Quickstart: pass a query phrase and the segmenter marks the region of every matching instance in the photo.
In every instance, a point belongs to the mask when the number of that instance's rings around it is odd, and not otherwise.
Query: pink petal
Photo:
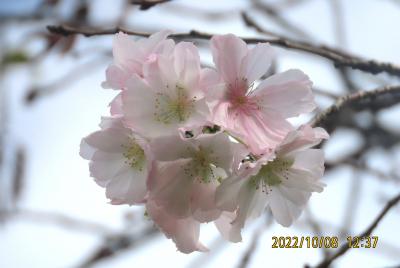
[[[194,89],[198,86],[200,79],[200,58],[197,47],[192,44],[194,43],[184,42],[180,42],[175,46],[174,55],[175,72],[176,72],[179,78],[179,82],[184,86],[190,89]]]
[[[148,173],[146,169],[140,172],[129,168],[125,168],[107,184],[106,192],[106,196],[110,199],[112,204],[138,204],[144,202],[147,191],[146,182],[147,184]]]
[[[311,89],[312,84],[308,77],[304,73],[299,70],[291,70],[278,74],[276,74],[268,78],[261,83],[254,92],[253,95],[257,97],[259,105],[265,110],[272,110],[280,114],[283,118],[287,118],[297,116],[302,113],[311,112],[316,106]]]
[[[273,49],[269,44],[265,43],[259,43],[253,48],[249,50],[247,54],[243,59],[241,66],[240,73],[241,73],[240,77],[247,79],[248,85],[262,77],[268,70],[272,62],[273,58]]]
[[[148,137],[156,137],[166,133],[168,128],[168,132],[174,132],[173,125],[165,125],[156,121],[154,114],[156,101],[156,93],[139,78],[133,77],[128,82],[128,88],[122,92],[122,108],[125,116],[123,121],[126,125],[131,127],[141,134]]]
[[[215,191],[217,187],[218,183],[215,179],[210,182],[206,183],[195,182],[194,187],[195,190],[192,192],[191,201],[191,205],[193,213],[193,218],[201,222],[209,222],[214,220],[218,218],[221,214],[221,210],[216,207],[215,202]]]
[[[325,130],[321,128],[313,128],[309,125],[305,124],[307,125],[303,125],[297,130],[290,132],[280,146],[279,151],[279,155],[283,155],[297,151],[300,151],[309,148],[318,144],[323,140],[321,139],[327,139],[329,136]]]
[[[184,139],[178,135],[174,135],[170,136],[164,136],[153,139],[150,143],[153,152],[156,160],[163,161],[172,161],[183,158],[188,158],[192,156],[192,152],[196,149],[194,144]],[[175,146],[170,146],[173,144]]]
[[[247,53],[247,46],[245,42],[231,33],[226,35],[216,35],[211,38],[211,49],[213,57],[214,62],[219,72],[227,83],[235,84],[237,81],[237,79],[241,79],[244,77],[240,77],[241,64],[243,59]]]
[[[191,211],[190,208],[190,197],[192,190],[193,182],[185,170],[186,165],[193,160],[189,159],[178,159],[178,160],[167,162],[160,162],[156,161],[154,165],[148,182],[148,186],[150,193],[150,198],[152,199],[167,212],[177,218],[184,218],[190,216]]]
[[[141,73],[141,65],[139,60],[138,62],[137,56],[140,51],[140,47],[133,41],[133,39],[126,34],[121,32],[120,32],[115,35],[113,45],[113,55],[115,64],[130,73]]]
[[[111,101],[110,106],[110,111],[111,115],[121,115],[123,114],[122,105],[122,94],[120,93]]]
[[[148,201],[146,205],[146,209],[150,217],[154,222],[161,230],[167,237],[172,239],[176,245],[178,250],[184,253],[190,253],[194,251],[207,251],[208,249],[199,242],[200,224],[196,221],[190,217],[180,219],[172,216],[169,214],[162,208],[152,201]]]
[[[305,170],[311,173],[311,176],[316,179],[320,179],[323,175],[324,171],[324,153],[322,150],[318,149],[308,149],[300,151],[299,151],[293,154],[294,158],[294,162],[292,166],[292,168],[301,170]]]
[[[240,229],[236,228],[231,224],[234,219],[237,215],[233,212],[230,212],[224,211],[218,219],[214,221],[215,224],[218,230],[224,239],[225,239],[232,242],[240,242],[241,240],[240,233]]]
[[[127,71],[113,64],[107,68],[106,73],[106,81],[102,83],[103,88],[109,89],[107,88],[118,89],[124,89],[126,86],[126,81],[129,79],[130,75]]]
[[[289,131],[293,129],[289,122],[272,112],[268,114],[261,114],[258,112],[254,112],[253,114],[249,115],[240,112],[236,117],[230,118],[231,124],[235,124],[230,129],[244,137],[244,141],[250,148],[253,153],[258,154],[264,154],[269,152],[268,150],[274,149],[285,137]]]

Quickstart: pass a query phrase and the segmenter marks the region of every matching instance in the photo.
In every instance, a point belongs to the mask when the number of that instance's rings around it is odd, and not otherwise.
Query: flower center
[[[154,114],[155,120],[164,124],[176,123],[180,123],[186,121],[190,116],[194,110],[194,103],[196,100],[196,96],[189,98],[184,87],[176,84],[173,94],[167,94],[162,92],[158,92],[156,97],[155,104],[156,111]]]
[[[273,161],[262,166],[259,172],[255,175],[251,177],[249,183],[251,188],[257,189],[261,186],[263,191],[268,193],[268,191],[272,191],[271,187],[276,186],[282,183],[282,177],[287,177],[286,173],[293,164],[294,161],[289,159],[278,158]]]
[[[217,168],[211,161],[208,154],[200,146],[199,150],[193,152],[192,158],[193,160],[188,163],[184,168],[185,173],[187,174],[190,179],[197,179],[203,183],[210,183],[213,179],[218,180],[222,179],[213,171]]]
[[[125,163],[135,170],[139,171],[143,171],[143,168],[145,164],[146,160],[144,151],[138,143],[137,144],[134,138],[130,138],[130,139],[127,145],[122,145],[122,147],[126,150],[122,153],[125,159]]]

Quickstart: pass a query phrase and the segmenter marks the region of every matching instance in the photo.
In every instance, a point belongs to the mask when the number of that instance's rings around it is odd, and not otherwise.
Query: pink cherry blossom
[[[84,158],[90,161],[89,167],[91,176],[94,177],[98,185],[106,188],[106,196],[110,199],[112,204],[135,204],[144,202],[147,192],[146,184],[152,162],[152,157],[149,146],[145,139],[135,133],[130,129],[123,126],[120,116],[113,118],[104,118],[101,124],[102,129],[91,134],[82,140],[81,144],[80,155]]]
[[[161,207],[156,204],[150,200],[146,204],[146,210],[149,216],[154,222],[159,229],[169,238],[173,240],[178,250],[184,253],[190,253],[194,251],[209,251],[206,247],[199,242],[200,227],[200,223],[191,217],[183,218],[177,218],[169,214]]]
[[[311,89],[311,82],[305,74],[298,70],[291,70],[271,76],[255,87],[254,82],[267,72],[272,60],[272,48],[267,44],[258,44],[250,50],[243,40],[231,34],[215,36],[211,39],[211,49],[216,67],[226,85],[222,90],[218,87],[208,93],[208,100],[212,109],[212,121],[243,139],[255,154],[259,154],[278,145],[293,128],[286,118],[296,116],[302,113],[312,111],[315,106]]]
[[[152,138],[164,135],[170,135],[174,133],[180,128],[195,127],[203,125],[206,121],[209,113],[209,110],[204,98],[205,87],[209,86],[205,81],[204,76],[208,76],[200,69],[200,58],[196,47],[192,43],[182,42],[175,46],[173,54],[168,57],[161,55],[154,61],[146,66],[144,73],[144,80],[137,77],[132,77],[127,83],[127,90],[122,91],[122,108],[125,118],[125,123],[130,126],[143,135]]]
[[[192,216],[197,220],[201,222],[208,222],[218,218],[221,212],[215,205],[215,191],[221,180],[225,178],[231,171],[235,150],[234,146],[223,132],[216,134],[203,134],[194,139],[183,139],[179,136],[162,137],[152,141],[151,145],[156,160],[148,184],[150,198],[154,200],[158,205],[164,208],[166,212],[178,218],[184,218]]]
[[[143,76],[143,70],[146,63],[155,59],[159,55],[169,55],[172,51],[174,47],[174,41],[170,39],[166,39],[170,32],[168,31],[161,31],[152,35],[148,38],[141,39],[135,42],[133,39],[126,34],[121,32],[115,35],[113,45],[113,51],[114,63],[107,68],[106,75],[106,81],[102,84],[104,88],[123,89],[126,87],[126,81],[134,75]]]
[[[301,212],[308,201],[312,192],[322,192],[324,185],[320,180],[324,170],[324,158],[322,150],[309,148],[327,138],[328,134],[322,128],[315,128],[305,125],[298,130],[291,132],[278,148],[274,157],[263,157],[254,163],[248,162],[243,164],[238,171],[230,177],[224,180],[217,190],[216,201],[218,206],[222,209],[236,213],[236,217],[231,223],[231,229],[223,232],[228,233],[229,240],[236,242],[241,241],[241,230],[244,226],[247,219],[258,217],[267,205],[271,208],[272,213],[277,222],[284,226],[289,226],[300,216]]]

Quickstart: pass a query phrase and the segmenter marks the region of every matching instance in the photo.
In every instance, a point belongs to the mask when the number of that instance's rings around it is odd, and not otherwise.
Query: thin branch
[[[390,209],[396,205],[400,200],[400,194],[399,194],[393,198],[388,202],[384,208],[377,217],[372,223],[364,232],[357,236],[358,237],[366,237],[371,235],[374,230],[380,222]],[[316,266],[318,268],[326,268],[330,266],[333,261],[347,252],[350,248],[347,244],[342,245],[338,251],[335,254],[328,258],[324,259],[321,263]]]
[[[283,16],[282,15],[280,11],[271,5],[268,4],[264,2],[262,2],[258,0],[251,0],[252,4],[255,9],[260,11],[264,13],[264,14],[272,19],[283,28],[300,38],[305,39],[311,39],[311,37],[302,29],[298,27],[293,23],[288,20]]]
[[[72,229],[94,233],[104,235],[115,233],[114,231],[106,226],[100,224],[95,222],[90,222],[85,220],[79,219],[55,212],[39,211],[35,211],[24,209],[19,209],[15,211],[0,211],[0,215],[1,214],[5,215],[3,216],[19,218],[36,222],[47,223],[53,224],[67,228]]]
[[[345,66],[374,74],[385,72],[392,75],[400,77],[400,67],[390,63],[378,62],[374,60],[367,60],[354,56],[348,55],[350,54],[330,47],[314,45],[306,42],[280,38],[273,38],[269,39],[265,38],[242,38],[247,44],[253,44],[265,42],[269,42],[270,44],[285,48],[293,49],[309,53],[323,57],[332,61],[335,67],[340,67]],[[50,25],[46,27],[51,33],[66,36],[77,34],[83,35],[87,37],[94,36],[116,34],[114,33],[123,32],[130,35],[145,37],[147,37],[151,34],[140,32],[132,31],[119,27],[107,29],[101,29],[77,28],[66,25]],[[214,35],[212,34],[193,30],[189,32],[170,35],[170,38],[179,40],[186,39],[197,39],[208,40]]]
[[[140,6],[140,10],[147,10],[152,7],[157,5],[162,4],[173,1],[171,0],[155,0],[151,1],[141,0],[131,0],[131,4],[135,5],[139,5]]]
[[[320,126],[330,129],[334,123],[337,115],[340,111],[349,108],[356,110],[369,109],[373,111],[389,107],[396,104],[400,103],[400,86],[389,86],[374,90],[357,92],[340,98],[330,107],[314,118],[311,124],[314,126]]]
[[[148,241],[156,237],[160,232],[154,227],[148,227],[139,234],[128,234],[114,235],[106,238],[99,248],[94,251],[90,257],[77,267],[84,268],[92,267],[99,262],[111,257],[114,257],[116,253],[122,250],[126,250],[135,248],[135,247],[143,245],[143,243]]]
[[[66,87],[75,82],[80,78],[83,78],[83,74],[86,77],[88,74],[88,72],[93,72],[96,68],[101,67],[104,62],[107,55],[102,55],[99,57],[97,57],[88,62],[82,64],[82,65],[75,67],[69,72],[62,77],[55,81],[47,85],[35,87],[29,90],[26,95],[25,98],[27,104],[31,104],[36,101],[41,97],[53,94],[61,89]]]

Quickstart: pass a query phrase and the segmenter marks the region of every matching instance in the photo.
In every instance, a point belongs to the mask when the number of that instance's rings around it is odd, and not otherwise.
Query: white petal
[[[218,183],[216,180],[213,180],[208,183],[195,182],[194,186],[194,190],[191,197],[191,203],[193,218],[201,222],[209,222],[214,220],[218,218],[221,214],[221,210],[216,207],[215,200],[215,194]]]
[[[286,118],[296,116],[302,113],[311,112],[316,106],[311,89],[311,82],[307,76],[302,72],[298,70],[290,70],[285,72],[273,75],[262,82],[254,92],[254,95],[259,97],[259,103],[264,109],[273,110],[279,113],[282,117]]]
[[[148,187],[150,192],[150,196],[157,204],[163,208],[174,217],[183,218],[187,217],[191,214],[190,207],[190,197],[192,192],[193,182],[189,174],[185,171],[186,165],[192,161],[191,159],[178,159],[178,160],[166,162],[156,162],[153,167],[153,169],[148,182]]]
[[[111,204],[132,204],[143,203],[147,192],[146,181],[147,183],[148,173],[146,169],[141,172],[137,171],[128,167],[123,170],[118,175],[113,178],[111,182],[107,184],[106,196],[111,199]]]
[[[294,204],[290,201],[284,198],[278,187],[274,187],[272,191],[273,192],[269,192],[270,202],[269,200],[269,205],[271,209],[273,215],[277,222],[286,227],[289,227],[294,221],[296,219],[300,216],[301,209]]]
[[[176,245],[178,250],[184,253],[189,253],[195,251],[205,251],[209,250],[199,242],[200,224],[192,218],[190,217],[179,219],[170,215],[161,207],[156,204],[150,200],[146,205],[146,209],[150,217],[166,236],[174,241]]]
[[[258,79],[267,72],[272,62],[273,56],[273,49],[269,44],[265,43],[258,43],[255,47],[248,51],[247,55],[243,59],[241,66],[241,77],[246,78],[249,84],[250,84]]]
[[[182,158],[187,158],[191,157],[196,149],[195,145],[191,142],[186,139],[182,139],[178,134],[176,135],[164,136],[153,139],[150,143],[153,152],[156,160],[163,161],[171,161]]]

